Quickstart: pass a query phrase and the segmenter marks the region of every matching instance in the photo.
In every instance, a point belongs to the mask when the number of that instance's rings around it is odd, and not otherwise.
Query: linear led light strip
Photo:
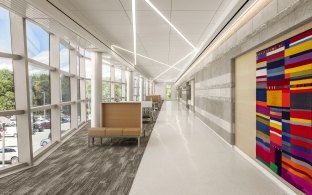
[[[136,55],[137,55],[136,52],[137,52],[136,45],[136,7],[135,9],[136,4],[136,0],[132,0],[132,18],[133,22],[132,20],[133,24],[133,35],[134,49],[134,53],[133,51],[134,57],[134,64],[135,66],[137,62]]]
[[[196,62],[185,72],[181,78],[176,81],[177,84],[185,75],[186,75],[190,73],[198,64],[200,62],[209,54],[210,54],[212,50],[216,48],[217,46],[222,45],[220,44],[235,32],[235,30],[240,26],[238,25],[242,25],[243,21],[242,20],[249,17],[253,17],[247,14],[249,14],[258,13],[260,8],[266,6],[269,1],[270,0],[265,0],[261,1],[257,0],[251,4],[245,11],[245,12],[238,17],[238,18],[221,36],[214,42]]]
[[[194,50],[182,58],[169,68],[158,75],[159,76],[154,77],[153,81],[154,80],[155,80],[167,72],[173,68],[178,64],[184,60],[192,54],[198,50]]]
[[[146,58],[147,59],[155,62],[161,64],[170,68],[171,66],[162,62],[156,60],[143,55],[138,53],[136,53],[136,55],[142,57],[142,58]],[[116,45],[113,45],[110,47],[115,48],[131,53],[134,54],[134,52],[128,50],[123,48]],[[174,67],[176,70],[181,71],[181,69],[177,69],[179,68]]]
[[[148,0],[145,0],[145,1],[150,7],[154,9],[154,11],[162,17],[176,32],[195,50],[199,50],[182,34],[166,17]]]

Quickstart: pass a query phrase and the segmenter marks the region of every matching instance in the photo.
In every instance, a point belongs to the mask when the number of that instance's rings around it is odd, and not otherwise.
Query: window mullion
[[[32,133],[31,120],[30,116],[31,110],[30,99],[29,84],[27,52],[26,24],[25,18],[18,17],[14,14],[10,12],[11,20],[11,25],[12,47],[13,53],[18,55],[25,56],[20,60],[13,60],[14,78],[15,90],[16,110],[25,110],[26,114],[16,116],[17,122],[17,131],[18,135],[17,139],[17,143],[19,150],[19,163],[27,163],[31,165],[33,164],[33,160],[32,139],[31,140]]]

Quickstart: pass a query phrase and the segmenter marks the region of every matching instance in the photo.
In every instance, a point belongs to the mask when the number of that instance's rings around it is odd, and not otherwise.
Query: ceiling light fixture
[[[146,58],[147,59],[163,65],[168,67],[172,67],[169,65],[164,63],[148,57],[138,53],[135,55],[142,57],[142,58]],[[115,48],[128,52],[133,54],[134,52],[128,50],[118,46],[114,45],[110,46],[113,48]],[[180,71],[182,70],[177,68],[175,67],[174,67],[175,69]]]
[[[158,75],[159,76],[154,77],[153,81],[160,77],[161,76],[173,68],[188,57],[195,52],[195,50],[191,52],[182,58],[169,68]]]
[[[259,13],[259,9],[260,10],[270,2],[269,0],[264,0],[262,1],[256,0],[244,11],[228,29],[210,46],[205,51],[191,66],[188,70],[184,72],[180,78],[175,82],[178,83],[187,75],[204,59],[216,48],[219,46],[234,33],[236,32],[238,28],[242,26],[245,22],[252,17],[257,13]]]
[[[136,6],[135,8],[136,4],[136,0],[132,0],[132,16],[133,30],[133,34],[134,50],[134,64],[136,65],[137,62],[136,55],[137,50],[136,45]]]
[[[145,0],[145,1],[150,7],[154,9],[154,11],[164,19],[178,34],[191,46],[194,50],[198,50],[183,34],[165,17],[149,0]]]
[[[102,63],[106,64],[111,65],[112,63],[106,60],[102,60]]]

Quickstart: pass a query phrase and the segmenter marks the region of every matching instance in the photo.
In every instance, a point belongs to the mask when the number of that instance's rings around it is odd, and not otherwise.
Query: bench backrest
[[[149,95],[151,96],[146,96],[145,99],[147,101],[151,101],[160,103],[161,101],[161,96],[159,95]]]
[[[132,128],[141,128],[142,122],[142,114],[141,103],[139,102],[121,102],[115,103],[117,102],[113,102],[109,103],[102,103],[102,125],[103,127],[107,127]]]

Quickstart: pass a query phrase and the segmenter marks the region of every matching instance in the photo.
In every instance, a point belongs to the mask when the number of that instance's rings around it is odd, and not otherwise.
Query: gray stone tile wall
[[[195,78],[195,114],[214,131],[231,144],[235,144],[234,135],[234,97],[233,91],[235,84],[233,80],[234,76],[234,70],[233,59],[247,52],[252,49],[257,47],[299,26],[312,21],[312,0],[272,0],[267,6],[258,13],[227,40],[216,49],[207,55],[205,59],[203,60],[186,75],[175,85],[179,86],[191,79]]]

